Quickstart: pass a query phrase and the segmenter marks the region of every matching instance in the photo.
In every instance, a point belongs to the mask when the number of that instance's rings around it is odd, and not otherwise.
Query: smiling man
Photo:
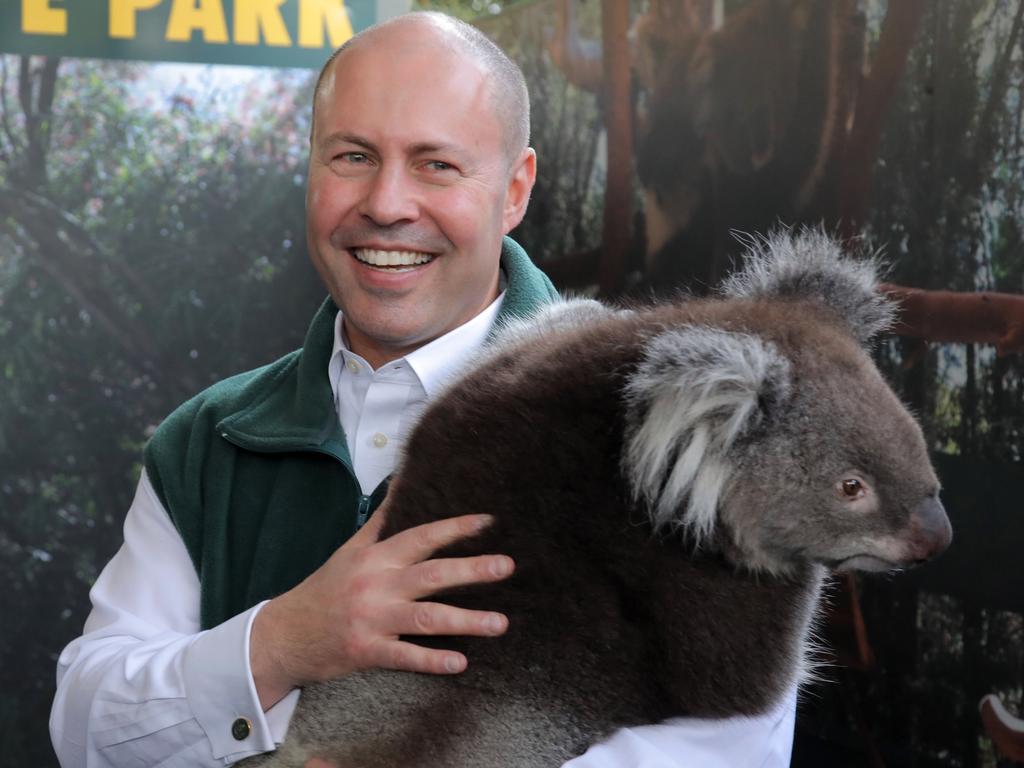
[[[268,366],[221,382],[187,402],[165,420],[145,450],[145,471],[125,523],[125,542],[90,592],[93,608],[82,635],[60,657],[50,734],[63,765],[225,765],[280,744],[303,685],[376,666],[434,674],[459,674],[472,659],[399,639],[419,635],[501,635],[508,620],[496,612],[463,610],[423,599],[450,587],[506,579],[515,563],[499,553],[473,558],[432,560],[432,552],[488,524],[485,513],[437,522],[378,542],[387,482],[406,436],[429,399],[485,341],[496,320],[531,312],[556,296],[551,284],[507,235],[525,213],[535,174],[526,89],[519,69],[474,28],[436,14],[412,14],[367,30],[339,49],[323,69],[315,94],[307,202],[307,237],[313,261],[330,294],[310,326],[303,348]],[[777,711],[761,718],[708,722],[680,720],[622,731],[569,763],[574,768],[601,766],[763,766],[788,764],[795,704],[792,695]]]

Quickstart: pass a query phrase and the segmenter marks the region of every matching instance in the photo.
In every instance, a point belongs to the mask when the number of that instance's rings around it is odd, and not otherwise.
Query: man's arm
[[[282,740],[298,696],[297,683],[371,666],[394,666],[425,671],[457,672],[466,665],[463,656],[398,642],[397,634],[452,634],[455,628],[470,634],[500,634],[508,624],[503,616],[411,601],[454,584],[497,580],[511,573],[511,559],[499,556],[451,560],[427,560],[434,549],[480,528],[484,515],[439,521],[377,543],[380,517],[339,549],[323,568],[293,590],[205,632],[199,632],[200,585],[186,549],[144,473],[125,523],[125,541],[89,594],[94,605],[83,634],[64,650],[58,663],[58,686],[49,724],[54,747],[63,766],[148,765],[219,766],[274,748]],[[273,606],[281,608],[272,615],[285,623],[278,631],[271,620],[263,623],[265,644],[257,646],[254,621]],[[454,657],[455,669],[444,667]],[[248,727],[234,728],[239,719]],[[291,654],[309,654],[296,660]]]
[[[284,735],[298,693],[263,715],[248,669],[248,633],[258,606],[207,632],[199,632],[199,582],[183,543],[144,473],[125,521],[125,543],[103,571],[90,594],[93,605],[82,636],[71,642],[58,659],[57,690],[49,725],[54,746],[62,766],[113,766],[126,764],[220,766],[272,748]],[[240,717],[252,722],[251,735],[239,741],[232,734],[231,725]]]

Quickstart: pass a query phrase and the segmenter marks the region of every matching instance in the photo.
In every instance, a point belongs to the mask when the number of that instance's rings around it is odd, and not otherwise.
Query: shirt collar
[[[470,358],[484,343],[500,311],[505,296],[503,292],[486,308],[469,321],[410,353],[400,360],[389,362],[385,368],[404,362],[418,379],[428,397],[433,397],[453,375],[461,371]],[[337,392],[342,364],[353,358],[360,364],[369,368],[369,363],[349,349],[343,331],[343,316],[340,309],[335,317],[333,346],[328,368],[332,389]]]

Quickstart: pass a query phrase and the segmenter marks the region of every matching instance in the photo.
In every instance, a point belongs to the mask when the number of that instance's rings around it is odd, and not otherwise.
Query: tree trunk
[[[633,145],[630,90],[630,56],[627,35],[629,24],[629,0],[604,0],[602,7],[602,25],[607,163],[601,263],[599,273],[599,291],[604,296],[615,295],[622,288],[626,272],[632,220],[632,163]]]
[[[841,231],[846,237],[859,234],[866,220],[873,178],[873,172],[885,119],[893,101],[906,66],[908,55],[927,5],[926,0],[900,0],[900,2],[890,2],[882,28],[878,48],[868,76],[861,90],[853,125],[846,142],[841,166],[843,177],[839,194],[839,207]]]

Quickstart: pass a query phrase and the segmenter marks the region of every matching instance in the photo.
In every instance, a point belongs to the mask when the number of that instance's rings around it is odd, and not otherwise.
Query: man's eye
[[[364,153],[358,152],[344,152],[337,157],[347,163],[356,164],[366,164],[369,160],[368,156]]]
[[[427,166],[430,170],[442,172],[455,169],[452,165],[443,161],[434,160],[428,161]]]

